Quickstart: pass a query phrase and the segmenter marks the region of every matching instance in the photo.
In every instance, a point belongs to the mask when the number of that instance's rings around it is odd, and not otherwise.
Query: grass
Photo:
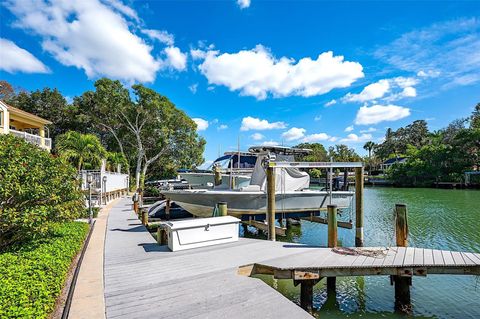
[[[7,251],[0,254],[0,318],[47,318],[54,309],[56,300],[62,289],[72,261],[81,248],[89,229],[87,223],[73,222],[68,222],[55,225],[49,233],[41,238],[37,238],[23,244],[12,247]]]

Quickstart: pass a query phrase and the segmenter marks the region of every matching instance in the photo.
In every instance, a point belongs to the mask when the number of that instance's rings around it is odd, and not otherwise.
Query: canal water
[[[395,203],[406,204],[408,209],[409,239],[409,246],[462,251],[480,252],[480,191],[470,190],[458,190],[395,188],[366,188],[364,200],[365,220],[365,246],[395,246],[393,210]],[[395,318],[404,316],[394,313],[394,290],[387,276],[369,277],[337,277],[337,298],[327,298],[325,279],[318,283],[314,289],[314,305],[318,310],[315,316],[323,318]],[[480,276],[470,276],[430,275],[426,277],[414,277],[411,292],[414,318],[480,318]],[[321,246],[327,246],[327,225],[302,221],[300,226],[292,226],[287,233],[287,237],[279,240]],[[291,280],[277,280],[269,276],[258,276],[263,280],[291,300],[299,303],[299,287],[294,287]],[[338,229],[339,244],[345,246],[354,246],[354,230]],[[263,233],[246,233],[246,237],[265,238]],[[347,213],[341,218],[347,220],[351,217]]]

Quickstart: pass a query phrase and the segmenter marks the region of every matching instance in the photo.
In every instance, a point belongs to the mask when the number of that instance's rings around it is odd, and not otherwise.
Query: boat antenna
[[[237,143],[238,157],[237,168],[240,169],[240,135],[238,135]]]
[[[332,189],[333,183],[332,179],[333,175],[333,165],[330,166],[329,179],[329,200],[330,206],[332,203]],[[330,162],[333,163],[333,157],[330,157]]]

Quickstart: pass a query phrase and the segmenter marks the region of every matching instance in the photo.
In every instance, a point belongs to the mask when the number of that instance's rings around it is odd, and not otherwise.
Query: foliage
[[[91,132],[91,126],[87,118],[76,105],[70,105],[67,101],[57,89],[44,88],[43,90],[38,90],[31,92],[27,92],[23,91],[7,100],[8,103],[23,110],[51,121],[53,124],[48,126],[50,137],[55,140],[57,136],[71,130],[86,133]]]
[[[79,251],[88,231],[88,224],[76,222],[54,224],[50,231],[42,237],[14,247],[7,252],[0,254],[0,318],[47,318],[54,309],[55,303],[64,284],[72,260]]]
[[[115,152],[107,152],[107,165],[106,169],[109,171],[116,171],[119,164],[120,166],[121,164],[121,171],[125,171],[128,166],[128,161],[125,156],[121,153]]]
[[[159,188],[151,185],[146,185],[143,192],[143,196],[148,197],[158,197],[160,196],[160,192]]]
[[[107,153],[105,149],[101,144],[99,138],[92,134],[83,134],[74,131],[70,131],[57,137],[56,151],[60,156],[64,158],[77,168],[78,172],[82,169],[91,169],[98,168],[101,164],[102,159],[106,157]]]
[[[11,135],[0,135],[0,250],[13,243],[19,242],[30,237],[39,237],[47,231],[53,222],[75,219],[79,216],[83,207],[82,201],[83,195],[78,189],[77,175],[74,169],[61,158],[54,158],[47,152],[37,147]]]
[[[395,131],[388,129],[386,133],[384,142],[376,147],[375,150],[376,155],[383,159],[395,157],[406,153],[407,147],[409,144],[419,148],[425,145],[429,142],[429,133],[426,121],[422,120],[418,120],[404,127],[402,127]]]
[[[328,158],[332,158],[334,162],[353,162],[362,161],[361,157],[357,154],[353,148],[349,148],[347,145],[341,144],[339,144],[334,147],[333,146],[329,147]]]

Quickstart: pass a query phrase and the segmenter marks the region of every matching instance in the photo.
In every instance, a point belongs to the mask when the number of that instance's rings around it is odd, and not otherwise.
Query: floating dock
[[[104,265],[106,318],[113,318],[265,318],[312,318],[308,313],[260,280],[248,277],[253,274],[270,274],[278,278],[291,279],[302,285],[302,295],[308,294],[314,284],[323,277],[366,275],[390,275],[410,279],[415,275],[424,276],[430,274],[480,274],[480,254],[455,252],[406,247],[348,248],[322,248],[296,244],[241,238],[238,242],[171,253],[167,247],[158,245],[131,209],[131,200],[121,200],[111,210],[108,221],[105,246]]]

